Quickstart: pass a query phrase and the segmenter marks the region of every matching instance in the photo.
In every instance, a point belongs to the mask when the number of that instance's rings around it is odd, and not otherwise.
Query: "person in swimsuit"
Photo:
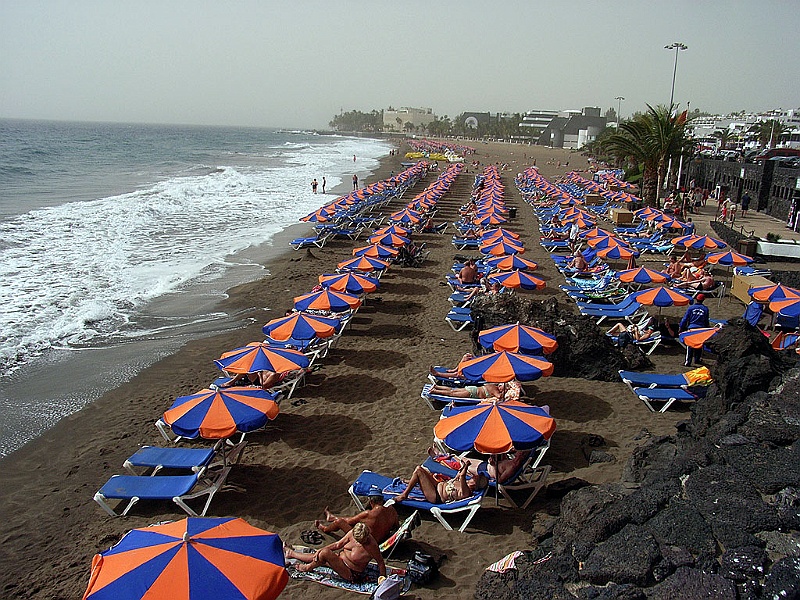
[[[483,475],[491,480],[504,482],[516,472],[530,455],[531,450],[520,450],[498,456],[494,455],[487,460],[457,457],[451,454],[438,454],[431,446],[427,452],[433,459],[442,464],[449,466],[456,462],[467,466],[467,474],[473,477]]]
[[[325,508],[325,518],[327,523],[320,520],[315,520],[315,526],[324,533],[331,533],[336,531],[349,532],[358,522],[363,522],[368,526],[373,537],[380,543],[386,540],[392,532],[399,527],[399,520],[397,512],[393,506],[383,506],[384,500],[382,495],[374,495],[369,497],[369,509],[351,517],[338,517]]]
[[[468,398],[482,400],[517,400],[522,396],[523,392],[521,384],[515,379],[505,383],[487,383],[481,386],[475,386],[467,385],[462,388],[439,385],[433,385],[428,393],[438,395],[459,398]]]
[[[488,484],[488,478],[483,474],[467,479],[468,464],[464,463],[459,470],[456,476],[445,481],[438,481],[433,474],[421,465],[417,466],[408,482],[405,490],[396,496],[395,500],[399,502],[407,499],[414,486],[418,484],[428,502],[438,504],[458,501],[470,497],[477,490],[485,488]]]
[[[374,559],[378,564],[380,576],[386,577],[386,567],[377,542],[371,534],[368,526],[364,522],[359,522],[339,540],[322,548],[314,554],[296,552],[288,547],[284,547],[285,558],[298,560],[301,564],[296,567],[299,572],[309,572],[320,566],[327,566],[334,570],[338,575],[347,581],[356,582],[363,580],[365,570],[370,561]]]

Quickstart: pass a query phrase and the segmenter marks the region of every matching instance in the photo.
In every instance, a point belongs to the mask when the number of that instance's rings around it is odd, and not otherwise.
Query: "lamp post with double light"
[[[621,96],[619,96],[614,99],[618,101],[617,121],[617,125],[616,127],[617,131],[619,129],[619,125],[621,118],[621,101],[625,100],[625,98]]]
[[[677,67],[678,53],[683,50],[687,50],[688,46],[680,42],[675,42],[665,46],[664,48],[670,50],[675,50],[675,56],[673,73],[671,93],[670,100],[670,109],[671,111],[674,98],[674,92],[676,75]]]

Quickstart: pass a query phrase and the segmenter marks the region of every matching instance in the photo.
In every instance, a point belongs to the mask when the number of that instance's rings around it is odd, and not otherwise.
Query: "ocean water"
[[[329,191],[356,173],[362,181],[389,151],[386,141],[260,129],[41,122],[0,120],[0,455],[6,454],[185,342],[186,338],[235,326],[237,316],[218,313],[213,308],[228,286],[265,274],[253,252],[304,215],[337,197]],[[327,179],[327,194],[312,194],[310,181]],[[81,376],[67,376],[78,365],[85,368]]]

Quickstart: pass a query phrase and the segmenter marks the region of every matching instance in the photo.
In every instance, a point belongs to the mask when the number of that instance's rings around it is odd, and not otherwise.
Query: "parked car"
[[[768,160],[777,157],[800,157],[800,148],[771,148],[763,151],[753,158],[755,161]]]

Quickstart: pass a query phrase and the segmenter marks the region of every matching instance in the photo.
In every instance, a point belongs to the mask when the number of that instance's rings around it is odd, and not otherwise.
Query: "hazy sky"
[[[0,117],[322,128],[341,110],[369,110],[404,106],[431,107],[437,115],[455,116],[464,111],[519,112],[534,109],[572,109],[586,106],[617,107],[616,96],[623,96],[622,115],[669,102],[675,53],[663,47],[676,40],[690,46],[678,56],[674,101],[710,112],[800,108],[800,4],[795,0],[660,0],[544,0],[513,1],[323,0],[126,0],[0,0]]]

